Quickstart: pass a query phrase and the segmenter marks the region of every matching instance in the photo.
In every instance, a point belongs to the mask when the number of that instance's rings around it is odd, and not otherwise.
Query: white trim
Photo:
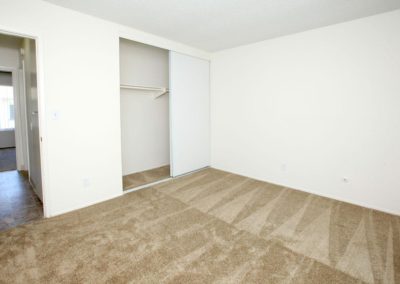
[[[202,171],[211,167],[208,166],[206,167],[189,172],[175,177],[170,176],[172,177],[167,178],[154,182],[150,183],[140,186],[127,190],[126,190],[123,192],[124,194],[137,191],[143,189],[156,185],[162,183],[172,180],[178,179],[195,173]]]
[[[202,167],[202,168],[191,171],[180,175],[174,177],[174,178],[178,178],[193,174],[204,170],[210,168],[210,166],[205,166],[207,167]]]
[[[118,53],[117,54],[116,59],[118,63],[118,67],[116,70],[118,78],[117,83],[118,81],[118,91],[115,93],[118,94],[117,99],[117,104],[118,108],[117,112],[119,119],[119,125],[118,123],[119,129],[119,155],[120,163],[119,161],[120,171],[120,176],[122,177],[123,175],[123,171],[122,166],[123,168],[122,157],[123,153],[122,152],[122,133],[121,112],[121,87],[120,89],[121,82],[120,84],[121,76],[120,71],[121,67],[120,56],[120,43],[121,37],[117,34],[115,37],[115,42],[117,46]],[[123,186],[123,182],[122,178],[120,180],[120,194],[123,195],[124,191]]]
[[[22,134],[21,135],[21,142],[23,146],[26,149],[22,150],[21,150],[24,155],[24,162],[25,170],[29,171],[29,156],[28,133],[28,123],[27,114],[28,116],[26,101],[25,75],[24,68],[24,63],[22,60],[22,68],[18,69],[19,91],[18,93],[20,101],[19,102],[20,110],[21,126],[22,124],[21,130]]]
[[[26,164],[24,160],[23,152],[23,148],[22,125],[23,121],[22,110],[22,100],[20,92],[19,76],[17,68],[12,73],[13,94],[14,100],[14,112],[15,128],[14,126],[15,136],[16,158],[17,170],[26,170],[25,166]]]
[[[123,194],[122,193],[118,193],[118,194],[110,196],[111,197],[102,198],[95,201],[89,203],[85,203],[84,207],[80,205],[69,208],[65,210],[62,210],[54,214],[53,212],[52,215],[46,216],[46,218],[54,217],[73,212],[81,210],[88,207],[96,205],[101,203],[106,202],[119,197],[123,196]]]
[[[364,202],[355,201],[351,199],[347,199],[339,198],[330,194],[325,194],[311,190],[305,189],[303,188],[299,189],[281,184],[272,181],[268,181],[264,179],[246,174],[240,173],[236,171],[228,170],[218,167],[212,166],[211,164],[210,168],[245,177],[255,180],[275,185],[293,190],[311,194],[321,197],[323,197],[328,198],[333,200],[350,204],[365,208],[374,210],[378,211],[397,216],[400,216],[399,213],[394,211],[388,210],[384,208],[380,208],[373,206],[370,205]]]
[[[174,114],[172,111],[171,102],[173,99],[174,94],[169,91],[168,114],[169,112],[169,139],[170,139],[169,143],[170,147],[170,175],[171,177],[175,177],[173,170],[174,168],[174,155],[173,148],[174,142],[172,138],[172,123]],[[169,90],[171,90],[171,75],[170,77],[171,71],[171,61],[172,63],[171,56],[172,52],[170,49],[168,52],[168,66]]]

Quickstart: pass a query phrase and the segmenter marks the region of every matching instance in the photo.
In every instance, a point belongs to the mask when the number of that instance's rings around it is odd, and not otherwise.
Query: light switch
[[[53,111],[51,115],[52,116],[52,120],[59,120],[60,116],[60,112],[58,111]]]

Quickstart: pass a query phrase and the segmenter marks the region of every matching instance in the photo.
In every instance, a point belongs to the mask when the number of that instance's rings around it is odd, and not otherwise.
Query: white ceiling
[[[208,51],[215,51],[316,28],[368,16],[400,8],[400,0],[45,0],[49,2],[122,24],[167,38]]]

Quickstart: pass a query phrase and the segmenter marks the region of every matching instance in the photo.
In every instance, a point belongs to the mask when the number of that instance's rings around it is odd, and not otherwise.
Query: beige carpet
[[[141,186],[158,181],[169,178],[170,176],[170,166],[168,165],[166,166],[165,166],[141,172],[135,173],[129,175],[123,176],[123,186],[124,190],[126,190]]]
[[[0,233],[0,283],[364,283],[400,283],[400,218],[379,212],[215,170],[209,169],[192,175],[170,181],[151,188],[127,194],[122,197],[58,217],[40,221]]]
[[[16,152],[15,148],[3,148],[1,149],[0,150],[0,172],[5,171],[16,170]]]

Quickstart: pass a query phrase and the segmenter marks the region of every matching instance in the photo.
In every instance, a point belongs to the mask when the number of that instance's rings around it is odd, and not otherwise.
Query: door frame
[[[50,191],[48,170],[49,168],[48,157],[47,136],[48,138],[45,120],[46,108],[44,87],[43,54],[43,36],[38,34],[27,33],[24,31],[0,25],[0,33],[7,35],[21,37],[35,40],[36,52],[36,61],[37,83],[38,109],[39,121],[39,133],[40,139],[39,143],[40,147],[41,172],[43,203],[43,212],[45,218],[51,217]]]
[[[118,94],[119,94],[118,98],[118,102],[119,110],[118,108],[119,117],[121,118],[121,85],[120,62],[121,54],[119,49],[121,40],[131,41],[135,43],[143,44],[151,47],[160,49],[165,50],[168,54],[168,66],[169,64],[169,55],[171,51],[169,48],[163,47],[153,43],[150,43],[141,39],[137,39],[126,33],[120,32],[116,37],[118,45]],[[137,190],[159,183],[163,182],[172,178],[172,173],[170,168],[169,177],[167,178],[150,183],[127,190],[124,190],[123,183],[122,181],[121,188],[122,194],[128,193]],[[170,108],[170,97],[168,103],[168,122],[169,150],[168,148],[169,154],[169,161],[170,167],[172,163],[171,144],[171,134],[170,121],[171,117]],[[121,175],[123,178],[123,169],[122,165],[123,165],[122,159],[123,155],[122,148],[122,123],[121,119],[120,119],[119,127],[120,135],[119,134],[120,140],[120,153],[119,157],[120,157]],[[168,78],[168,85],[170,81]],[[168,73],[169,71],[169,65],[168,67]]]

